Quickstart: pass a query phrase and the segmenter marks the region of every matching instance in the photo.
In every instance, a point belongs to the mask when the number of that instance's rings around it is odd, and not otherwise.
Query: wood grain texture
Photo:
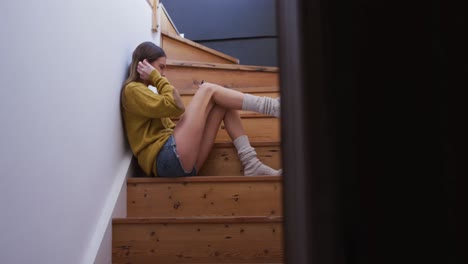
[[[177,66],[181,67],[194,68],[194,67],[198,68],[215,69],[238,70],[258,72],[269,72],[278,73],[278,67],[260,66],[248,65],[228,64],[210,63],[191,61],[185,61],[168,59],[167,64],[171,66]]]
[[[171,20],[168,16],[166,12],[165,8],[163,8],[163,12],[161,12],[162,16],[161,17],[161,29],[162,33],[166,32],[171,34],[178,35],[177,29],[176,29],[175,25],[173,25]]]
[[[156,183],[185,183],[202,182],[206,183],[221,182],[282,182],[282,176],[251,176],[247,177],[241,176],[218,176],[216,177],[198,176],[195,177],[182,177],[172,178],[150,177],[144,177],[138,178],[132,177],[127,179],[127,184]]]
[[[283,247],[282,243],[283,231],[281,222],[225,222],[221,221],[217,223],[192,223],[188,222],[176,223],[129,223],[121,224],[113,222],[113,263],[136,263],[141,264],[152,263],[281,263],[283,259]]]
[[[127,211],[128,217],[179,217],[244,216],[282,216],[282,190],[281,181],[236,181],[212,182],[207,181],[201,182],[133,183],[127,183]]]
[[[255,114],[250,115],[246,113],[241,116],[241,122],[244,128],[245,133],[249,138],[250,142],[264,142],[279,141],[281,140],[280,127],[280,121],[278,118],[267,116]],[[226,130],[225,125],[221,122],[220,128],[216,136],[215,143],[224,143],[233,142]],[[178,119],[174,118],[173,120],[177,125]]]
[[[251,142],[264,142],[279,141],[281,140],[280,129],[280,121],[278,118],[266,116],[262,116],[246,116],[240,119],[244,127],[245,132]],[[232,141],[226,130],[224,124],[222,124],[218,133],[216,137],[216,142],[232,142]]]
[[[227,216],[225,217],[138,217],[116,218],[112,220],[113,224],[123,224],[121,225],[129,224],[196,224],[205,223],[203,224],[221,223],[225,224],[230,223],[283,223],[283,216],[267,216],[269,217],[261,216]]]
[[[175,34],[163,30],[162,35],[162,47],[168,57],[172,60],[195,61],[202,62],[217,63],[238,64],[239,60],[233,57],[215,50],[199,44],[190,40],[181,37]]]
[[[159,0],[153,0],[152,9],[152,30],[155,31],[159,31],[160,29],[158,18]]]
[[[280,89],[280,88],[276,86],[268,86],[264,87],[233,87],[228,89],[230,89],[238,91],[244,93],[256,94],[259,95],[265,93],[278,93],[279,95]],[[193,89],[186,89],[179,91],[180,96],[181,95],[193,95],[197,92],[197,88]]]
[[[217,182],[226,181],[230,181],[229,176],[243,176],[243,168],[240,162],[235,148],[232,142],[227,142],[223,143],[215,143],[203,167],[198,171],[198,176],[205,176],[212,177]],[[282,168],[281,159],[281,151],[280,142],[251,142],[251,144],[254,148],[260,161],[276,170]],[[146,181],[153,178],[148,178],[140,169],[132,174],[131,180],[140,181]],[[189,177],[187,178],[182,177],[173,179],[155,178],[152,179],[163,181],[186,181],[191,180],[198,181],[199,177]],[[250,176],[245,178],[249,181],[257,181],[258,178]],[[263,178],[268,176],[260,176]]]
[[[222,147],[218,145],[211,151],[205,163],[199,172],[199,176],[215,176],[219,175],[226,176],[239,176],[243,175],[243,168],[239,160],[235,146],[226,147]],[[281,152],[279,142],[263,145],[252,144],[256,151],[258,159],[268,166],[277,169],[282,168],[281,161]]]
[[[248,66],[232,64],[220,64],[177,62],[172,62],[168,59],[166,74],[166,76],[172,85],[180,91],[186,89],[197,89],[202,80],[209,82],[215,83],[228,88],[278,86],[279,84],[277,68],[273,67]]]

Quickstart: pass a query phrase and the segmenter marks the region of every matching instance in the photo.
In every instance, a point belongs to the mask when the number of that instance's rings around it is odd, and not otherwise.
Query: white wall
[[[0,220],[0,264],[32,263],[92,263],[107,226],[116,198],[115,190],[119,191],[129,163],[129,150],[123,135],[119,109],[119,94],[131,53],[139,42],[155,39],[151,29],[151,9],[145,0],[84,0],[74,1],[52,0],[0,1],[0,4]]]

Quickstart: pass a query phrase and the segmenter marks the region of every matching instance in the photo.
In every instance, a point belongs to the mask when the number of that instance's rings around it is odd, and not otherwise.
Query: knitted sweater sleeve
[[[153,70],[149,79],[153,86],[155,86],[159,94],[156,94],[149,89],[146,85],[136,82],[129,83],[125,88],[124,94],[125,98],[125,103],[124,107],[129,111],[146,117],[153,118],[173,117],[177,117],[184,113],[184,109],[180,109],[177,105],[173,96],[173,91],[175,88],[170,84],[166,78],[161,76],[157,70]]]

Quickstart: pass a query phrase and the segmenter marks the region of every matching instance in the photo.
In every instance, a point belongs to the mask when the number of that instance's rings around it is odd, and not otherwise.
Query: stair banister
[[[151,26],[152,31],[156,33],[155,42],[156,45],[161,46],[161,20],[162,12],[161,14],[163,8],[161,3],[157,0],[147,0],[148,3],[152,9],[152,28]]]
[[[171,17],[163,4],[164,3],[160,3],[161,8],[162,12],[164,12],[165,15],[169,21],[172,27],[176,32],[178,36],[184,37],[184,34],[181,34],[177,28]]]
[[[165,8],[163,4],[158,0],[147,0],[148,4],[152,7],[152,31],[156,32],[155,44],[159,46],[163,45],[162,44],[162,31],[161,20],[163,15],[162,11],[164,14],[171,24],[175,31],[176,31],[177,35],[181,36],[184,34],[180,34],[178,30]]]

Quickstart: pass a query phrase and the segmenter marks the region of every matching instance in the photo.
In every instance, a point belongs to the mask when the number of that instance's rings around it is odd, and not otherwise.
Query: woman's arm
[[[185,107],[181,97],[180,96],[180,95],[177,89],[174,88],[173,91],[173,96],[175,101],[178,108],[184,111],[185,111]]]
[[[144,61],[139,63],[138,67],[138,71],[142,79],[149,82],[151,84],[156,88],[159,94],[163,94],[168,92],[171,90],[175,104],[180,110],[185,111],[185,107],[178,91],[170,84],[168,80],[159,73],[158,70],[153,67],[148,61],[144,60]]]
[[[140,62],[137,69],[140,77],[146,83],[138,82],[131,82],[125,87],[123,95],[125,99],[124,108],[129,111],[151,118],[174,117],[178,117],[184,113],[185,108],[179,94],[171,84],[150,64],[145,60],[144,62]],[[158,94],[154,93],[148,89],[147,84],[150,84],[157,88]]]
[[[124,89],[123,95],[125,98],[124,108],[128,111],[151,118],[177,117],[184,113],[184,108],[180,108],[177,104],[172,91],[175,88],[167,89],[161,94],[157,94],[150,90],[145,84],[138,82],[130,82]]]

